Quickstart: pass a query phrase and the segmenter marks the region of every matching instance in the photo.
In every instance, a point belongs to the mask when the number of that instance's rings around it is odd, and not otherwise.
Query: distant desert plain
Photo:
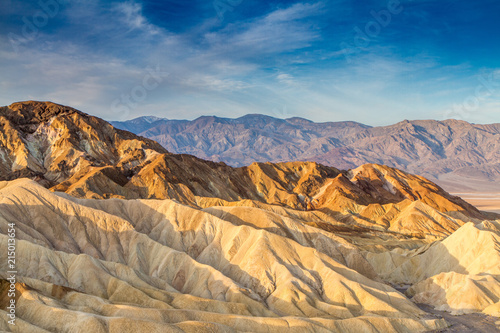
[[[500,192],[496,193],[486,192],[484,193],[451,193],[458,196],[459,196],[463,199],[479,209],[479,210],[493,212],[500,214]]]

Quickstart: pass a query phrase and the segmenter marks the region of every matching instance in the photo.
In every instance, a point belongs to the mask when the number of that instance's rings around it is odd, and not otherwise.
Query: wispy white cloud
[[[118,14],[123,22],[132,30],[136,29],[144,31],[152,35],[157,35],[161,30],[156,26],[150,23],[147,18],[143,15],[143,11],[142,4],[135,2],[129,1],[115,4],[114,9]]]
[[[320,29],[315,25],[313,20],[303,20],[319,15],[323,7],[321,2],[313,4],[298,3],[286,8],[278,9],[264,16],[255,19],[249,22],[245,22],[237,24],[231,24],[220,31],[207,33],[205,37],[207,42],[211,45],[212,49],[219,49],[221,53],[239,53],[243,57],[251,57],[257,54],[274,54],[291,51],[308,47],[315,41],[320,40],[321,36]]]
[[[200,74],[202,75],[191,75],[187,77],[182,78],[178,83],[186,86],[192,89],[207,90],[212,91],[223,92],[225,93],[244,89],[249,87],[250,85],[244,81],[227,78],[221,78],[214,76]]]
[[[289,85],[294,85],[295,83],[294,77],[292,75],[284,73],[281,73],[276,76],[276,77],[279,82]]]

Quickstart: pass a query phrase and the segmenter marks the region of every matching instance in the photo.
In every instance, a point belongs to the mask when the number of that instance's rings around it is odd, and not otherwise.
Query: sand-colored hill
[[[370,266],[352,245],[329,233],[257,208],[251,212],[235,207],[225,214],[209,209],[196,209],[168,200],[84,200],[51,192],[30,180],[18,180],[0,183],[0,244],[7,245],[7,223],[15,221],[17,233],[17,309],[18,323],[17,327],[6,326],[6,311],[0,311],[0,329],[15,332],[139,332],[213,332],[305,332],[415,332],[443,328],[445,321],[423,319],[424,313],[397,291],[386,285],[368,278],[348,266],[369,274]],[[248,213],[259,217],[255,224],[237,222],[249,220]],[[6,271],[6,260],[1,260],[1,273]],[[4,292],[7,284],[4,280],[0,285],[0,293]]]
[[[495,316],[500,316],[500,246],[500,222],[485,221],[479,224],[468,223],[444,240],[412,251],[396,250],[389,252],[375,254],[367,252],[366,256],[382,279],[395,284],[412,286],[407,293],[416,302],[430,304],[441,310],[445,310],[457,314],[473,312],[481,312]]]
[[[122,167],[122,174],[128,172],[136,165],[146,160],[148,156],[168,152],[155,142],[115,128],[103,120],[83,113],[72,108],[48,102],[30,102],[15,103],[7,107],[0,108],[0,178],[6,180],[27,177],[35,178],[49,188],[66,180],[76,173],[86,173],[100,167],[114,165],[119,162]],[[115,181],[120,182],[118,177]]]

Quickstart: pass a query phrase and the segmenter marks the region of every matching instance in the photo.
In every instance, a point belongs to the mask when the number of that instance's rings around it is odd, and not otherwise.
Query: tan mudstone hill
[[[370,268],[357,249],[332,234],[290,219],[285,219],[264,210],[255,222],[237,223],[246,219],[244,211],[231,210],[231,215],[217,214],[213,211],[193,208],[168,200],[77,199],[63,193],[53,193],[33,181],[21,179],[0,184],[0,241],[2,249],[6,247],[8,223],[16,223],[17,326],[6,325],[6,311],[0,309],[0,330],[14,332],[152,332],[418,332],[446,328],[446,321],[425,319],[425,314],[400,293],[388,286],[370,279],[349,267]],[[7,260],[0,260],[0,293],[5,297]],[[6,299],[2,297],[2,309]]]
[[[468,223],[444,240],[412,251],[405,251],[400,249],[378,254],[368,253],[366,257],[384,280],[393,284],[412,285],[407,292],[414,302],[432,305],[437,309],[457,314],[476,312],[483,312],[489,315],[500,317],[500,220],[496,221],[485,221],[479,224]]]
[[[314,212],[303,216],[302,221],[325,230],[361,234],[385,233],[386,237],[401,239],[442,239],[469,221],[479,222],[487,217],[465,201],[450,195],[427,179],[384,166],[369,164],[350,171],[343,171],[312,162],[268,163],[255,163],[247,167],[233,168],[221,163],[208,162],[189,155],[172,155],[155,142],[112,127],[109,123],[71,108],[47,102],[20,102],[0,109],[0,179],[8,180],[24,177],[32,178],[54,191],[64,192],[79,198],[171,199],[193,207],[248,205],[280,207],[297,211]]]

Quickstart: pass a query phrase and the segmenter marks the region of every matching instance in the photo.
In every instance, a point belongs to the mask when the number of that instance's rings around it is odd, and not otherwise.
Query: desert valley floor
[[[453,193],[453,194],[461,197],[468,202],[476,207],[481,210],[486,211],[494,212],[500,214],[500,193],[495,193],[488,192],[484,193]]]

